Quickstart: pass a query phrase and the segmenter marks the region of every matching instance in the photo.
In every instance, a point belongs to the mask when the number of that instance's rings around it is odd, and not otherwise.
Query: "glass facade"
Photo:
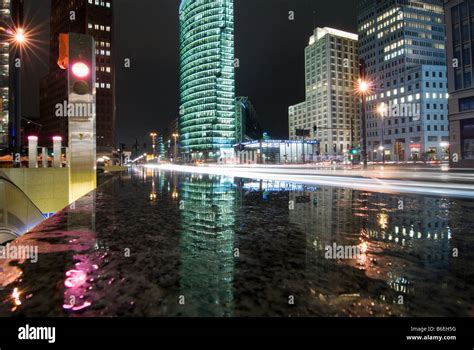
[[[474,168],[474,87],[473,83],[474,35],[474,0],[450,0],[445,2],[446,35],[449,88],[449,119],[451,166],[462,168]]]
[[[397,162],[427,160],[445,160],[446,154],[445,143],[449,141],[448,120],[448,90],[446,66],[444,9],[442,0],[426,0],[414,2],[400,0],[386,1],[366,0],[361,3],[358,18],[359,46],[359,57],[364,61],[368,81],[372,84],[366,99],[368,158],[374,161],[393,161]]]
[[[469,0],[461,3],[451,9],[452,33],[452,38],[454,53],[454,57],[457,61],[457,63],[454,71],[455,79],[455,90],[467,89],[473,87],[472,66],[472,47],[474,40],[474,0]]]
[[[234,52],[234,17],[233,0],[182,0],[180,8],[180,134],[181,150],[183,154],[183,159],[188,160],[194,159],[215,160],[220,158],[223,150],[232,148],[236,138],[235,97]]]
[[[10,45],[4,34],[0,38],[0,150],[9,146],[9,103],[10,81],[9,63],[10,59]],[[10,23],[11,19],[10,0],[0,0],[0,21],[3,23]]]

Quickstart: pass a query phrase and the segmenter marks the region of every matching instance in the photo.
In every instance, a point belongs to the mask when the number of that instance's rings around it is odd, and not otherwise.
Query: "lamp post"
[[[1,31],[6,32],[9,36],[12,49],[11,53],[10,53],[13,58],[12,63],[13,84],[14,82],[13,91],[13,96],[12,100],[13,110],[12,137],[12,149],[15,154],[21,154],[22,147],[21,124],[22,119],[21,102],[21,71],[23,62],[22,61],[22,50],[28,43],[27,34],[23,28],[19,27],[15,29],[9,29],[1,28]]]
[[[360,71],[360,77],[357,83],[356,90],[361,98],[361,126],[362,148],[361,152],[363,169],[367,169],[368,164],[367,149],[367,136],[366,113],[366,99],[367,95],[371,90],[371,84],[367,79],[366,81],[365,62],[361,59],[359,63]]]
[[[154,160],[156,157],[156,139],[158,135],[156,132],[152,132],[150,135],[150,136],[152,139],[153,156]]]
[[[172,135],[174,139],[174,150],[173,154],[174,162],[176,162],[177,156],[177,140],[179,136],[179,134],[175,133]]]
[[[382,125],[381,144],[380,149],[382,156],[382,163],[385,164],[385,145],[384,141],[385,121],[385,115],[387,111],[387,106],[383,103],[377,108],[377,110],[381,117]]]

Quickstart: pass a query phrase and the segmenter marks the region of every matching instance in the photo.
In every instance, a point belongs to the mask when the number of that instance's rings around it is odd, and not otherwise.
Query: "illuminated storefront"
[[[195,158],[206,160],[219,160],[235,142],[236,137],[234,55],[234,25],[233,0],[214,1],[190,0],[182,0],[180,8],[180,140],[184,160]]]
[[[253,141],[236,145],[236,153],[235,157],[237,161],[242,164],[274,164],[307,163],[315,162],[321,159],[317,155],[319,148],[319,143],[316,141],[307,141],[281,140],[263,140],[261,141]]]

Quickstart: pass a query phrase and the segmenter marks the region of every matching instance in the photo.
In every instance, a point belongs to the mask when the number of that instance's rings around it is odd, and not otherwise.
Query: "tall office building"
[[[12,34],[11,30],[21,22],[22,12],[22,0],[0,0],[0,26],[6,30],[0,31],[0,155],[13,146],[14,134],[14,128],[13,111],[14,103],[13,99],[14,85],[12,70],[13,59],[12,50]]]
[[[445,1],[446,19],[446,34],[449,90],[450,97],[449,103],[450,138],[451,150],[451,162],[453,166],[474,168],[474,85],[473,81],[474,37],[474,0],[452,0]]]
[[[43,126],[42,143],[50,142],[53,136],[62,136],[66,141],[67,137],[67,118],[56,117],[56,107],[58,103],[63,104],[67,99],[67,72],[59,68],[57,63],[59,52],[59,34],[72,32],[94,36],[96,48],[96,89],[97,93],[96,104],[97,150],[98,156],[102,155],[111,154],[115,147],[115,129],[116,121],[115,114],[116,110],[115,103],[115,74],[113,64],[113,0],[73,0],[69,1],[57,0],[52,0],[51,8],[50,59],[48,75],[41,81],[40,92],[40,113]]]
[[[262,140],[264,131],[259,122],[259,117],[256,110],[254,106],[248,97],[236,97],[236,143],[239,143],[256,140]]]
[[[358,97],[354,92],[354,85],[358,76],[357,35],[327,27],[315,29],[314,34],[310,37],[309,46],[305,48],[306,101],[289,108],[289,132],[291,140],[298,140],[297,130],[306,130],[311,133],[311,138],[320,141],[320,155],[343,155],[354,146],[358,147],[360,138],[360,129],[358,103]]]
[[[182,0],[179,9],[180,25],[180,133],[181,151],[183,160],[202,159],[211,161],[225,157],[231,149],[236,139],[235,96],[234,54],[234,15],[233,0],[212,1],[208,0]]]
[[[369,160],[381,161],[384,157],[387,161],[442,160],[448,158],[449,144],[446,63],[444,37],[445,33],[444,14],[442,0],[416,0],[412,1],[400,0],[365,0],[360,3],[358,19],[359,43],[359,56],[365,67],[366,77],[371,87],[366,99],[368,154]]]

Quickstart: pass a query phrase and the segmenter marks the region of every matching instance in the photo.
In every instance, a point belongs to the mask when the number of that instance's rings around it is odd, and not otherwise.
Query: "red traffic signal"
[[[90,73],[90,69],[88,65],[82,62],[77,62],[72,65],[72,72],[75,76],[79,78],[83,78],[87,77]]]
[[[90,68],[86,63],[82,62],[76,62],[71,66],[71,70],[73,77],[77,78],[73,85],[73,92],[79,95],[87,95],[90,91],[90,86],[86,78],[90,76]]]

